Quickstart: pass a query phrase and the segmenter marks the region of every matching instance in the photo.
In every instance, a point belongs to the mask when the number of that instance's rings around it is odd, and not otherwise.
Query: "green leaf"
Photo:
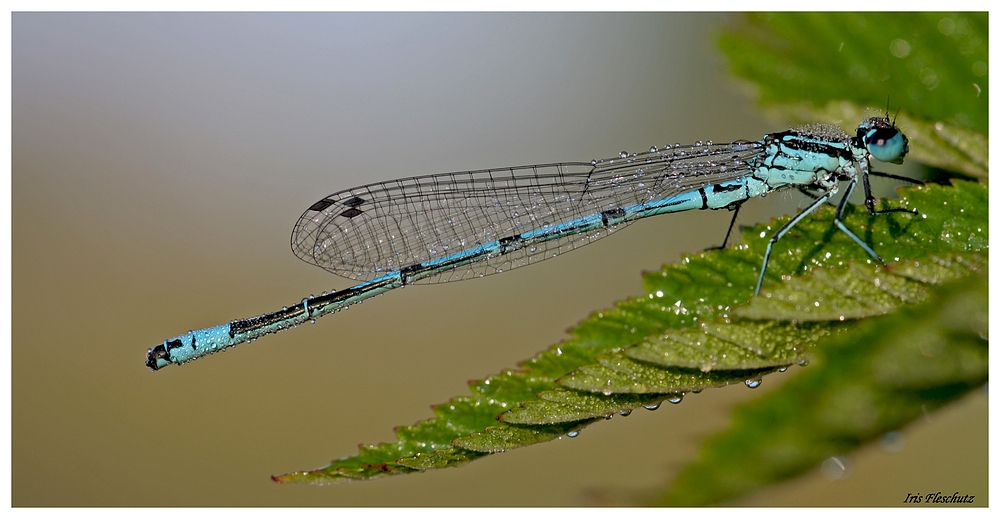
[[[852,126],[862,119],[867,109],[885,107],[887,100],[900,108],[898,122],[910,140],[911,158],[940,168],[985,178],[988,168],[988,13],[780,13],[747,15],[720,36],[719,45],[728,58],[731,73],[752,83],[761,101],[777,117],[797,123],[826,122]]]
[[[746,368],[780,367],[807,361],[806,353],[811,346],[831,336],[836,337],[847,328],[846,320],[885,314],[909,302],[926,299],[929,284],[946,282],[986,269],[986,259],[978,254],[964,255],[951,254],[895,264],[891,269],[850,264],[847,268],[822,270],[796,277],[760,298],[753,298],[748,305],[734,308],[731,315],[695,328],[668,330],[663,336],[650,338],[632,347],[598,358],[599,365],[584,366],[558,381],[560,385],[577,392],[541,392],[539,400],[526,402],[501,416],[502,421],[523,424],[541,424],[575,420],[608,413],[600,404],[622,407],[630,402],[621,396],[642,400],[635,395],[679,394],[745,381],[749,384],[773,370]],[[917,297],[895,298],[898,288],[904,281],[920,288],[912,292]],[[829,285],[831,277],[843,285]],[[613,398],[601,399],[593,394],[602,394]],[[873,307],[872,300],[880,300],[881,304]],[[755,322],[738,318],[763,319]],[[854,294],[843,287],[854,287]]]
[[[870,259],[858,246],[832,226],[833,208],[823,208],[796,226],[774,248],[763,295],[744,309],[735,308],[751,298],[767,239],[787,218],[743,230],[743,246],[687,256],[679,263],[645,275],[647,293],[590,316],[570,331],[571,338],[522,363],[520,367],[471,384],[471,394],[434,407],[435,418],[396,430],[397,442],[363,446],[357,455],[334,461],[325,468],[276,477],[276,481],[305,481],[317,483],[347,479],[360,479],[461,465],[483,456],[572,434],[593,422],[640,407],[654,408],[662,400],[677,401],[682,393],[735,383],[756,383],[766,374],[803,359],[810,348],[851,325],[822,304],[813,315],[767,301],[778,301],[790,280],[817,291],[832,278],[873,285],[878,278],[881,292],[872,292],[852,317],[875,315],[928,298],[928,285],[947,281],[967,272],[986,269],[986,259],[978,254],[988,248],[988,198],[986,185],[956,180],[953,187],[931,185],[900,189],[902,197],[892,205],[915,208],[922,214],[896,213],[874,216],[854,207],[845,212],[844,222],[894,264],[887,268],[869,266]]]
[[[736,408],[730,428],[707,441],[698,462],[683,469],[670,490],[656,501],[656,505],[694,506],[725,501],[815,467],[824,459],[851,451],[985,384],[988,377],[988,272],[984,267],[979,273],[940,287],[926,287],[927,299],[919,305],[906,307],[891,315],[867,319],[813,350],[810,368],[764,398]]]
[[[772,322],[756,322],[746,320],[726,323],[712,322],[698,328],[670,330],[662,336],[652,337],[621,353],[632,359],[661,366],[694,369],[705,371],[758,369],[785,366],[805,360],[803,345],[812,344],[830,335],[828,327],[805,324]]]
[[[945,283],[985,268],[985,259],[977,255],[965,257],[931,255],[924,260],[903,262],[888,269],[866,265],[852,264],[846,269],[817,270],[809,275],[791,279],[767,293],[765,298],[753,298],[748,305],[735,309],[733,313],[738,316],[753,319],[768,319],[800,322],[805,321],[840,321],[882,315],[895,311],[903,304],[920,302],[927,298],[927,286]]]

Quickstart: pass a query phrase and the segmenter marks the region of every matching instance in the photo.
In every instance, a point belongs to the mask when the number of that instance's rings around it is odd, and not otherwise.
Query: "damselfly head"
[[[902,163],[904,158],[908,151],[908,138],[893,124],[887,115],[883,117],[871,117],[862,122],[857,128],[857,139],[869,152],[875,158],[881,161],[898,164]]]

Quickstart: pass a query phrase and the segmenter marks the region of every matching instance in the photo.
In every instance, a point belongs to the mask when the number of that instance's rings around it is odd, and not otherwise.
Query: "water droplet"
[[[821,468],[821,472],[825,478],[831,481],[835,481],[845,479],[847,476],[847,466],[844,459],[840,457],[835,456],[823,461]]]
[[[672,404],[680,404],[683,399],[684,394],[676,394],[672,396],[667,398],[667,401]]]
[[[880,442],[882,449],[888,452],[899,452],[905,447],[906,441],[904,436],[899,431],[891,431],[886,433],[880,438]]]
[[[651,153],[655,153],[658,151],[656,146],[652,146],[649,148],[649,152]]]
[[[571,431],[566,434],[567,437],[574,438],[578,436],[579,435],[579,431]]]
[[[758,378],[759,379],[749,379],[745,381],[745,383],[747,387],[752,389],[756,388],[760,386],[762,382],[762,380]]]
[[[648,410],[652,411],[658,409],[660,406],[660,402],[655,402],[657,403],[644,404],[643,407]]]
[[[631,414],[632,410],[633,409],[624,409],[619,411],[619,414],[624,417],[624,416],[628,416]]]
[[[596,160],[592,160],[591,163],[592,166],[596,166],[598,163],[599,162],[595,159]]]

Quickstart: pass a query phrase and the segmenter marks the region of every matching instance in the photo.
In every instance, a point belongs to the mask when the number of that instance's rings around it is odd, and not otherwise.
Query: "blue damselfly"
[[[904,209],[877,211],[869,184],[870,158],[900,164],[908,151],[908,140],[887,116],[864,119],[853,137],[835,125],[815,124],[766,135],[760,140],[668,146],[591,162],[573,162],[429,175],[375,183],[334,193],[311,205],[295,224],[291,240],[292,250],[300,259],[342,276],[363,282],[349,288],[304,299],[299,303],[276,312],[190,332],[167,340],[147,351],[146,365],[153,370],[190,360],[313,320],[392,289],[419,282],[451,281],[497,273],[544,260],[601,238],[614,229],[649,216],[698,209],[734,209],[733,223],[742,202],[794,187],[811,195],[812,203],[774,233],[766,249],[754,294],[760,292],[772,246],[799,221],[836,195],[842,182],[848,182],[834,216],[834,224],[879,263],[883,258],[842,223],[841,216],[848,198],[861,179],[869,213],[911,211]]]

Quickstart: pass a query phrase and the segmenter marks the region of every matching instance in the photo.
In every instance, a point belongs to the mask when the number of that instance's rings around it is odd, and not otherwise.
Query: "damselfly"
[[[788,188],[799,188],[815,200],[774,233],[766,248],[754,294],[760,292],[772,246],[798,222],[836,195],[842,182],[848,182],[835,213],[834,224],[881,264],[883,259],[840,221],[847,200],[860,178],[865,192],[865,205],[872,214],[905,210],[876,211],[869,183],[870,159],[900,164],[908,151],[907,137],[886,116],[866,118],[852,137],[835,125],[817,124],[766,135],[761,140],[667,146],[608,159],[431,175],[375,183],[334,193],[311,205],[295,224],[291,239],[292,251],[301,259],[336,274],[363,282],[346,289],[309,298],[276,312],[190,332],[167,340],[148,350],[145,363],[153,371],[170,364],[180,364],[323,316],[387,291],[412,283],[460,280],[492,274],[534,263],[589,243],[640,218],[695,209],[734,209],[733,223],[743,202]]]

